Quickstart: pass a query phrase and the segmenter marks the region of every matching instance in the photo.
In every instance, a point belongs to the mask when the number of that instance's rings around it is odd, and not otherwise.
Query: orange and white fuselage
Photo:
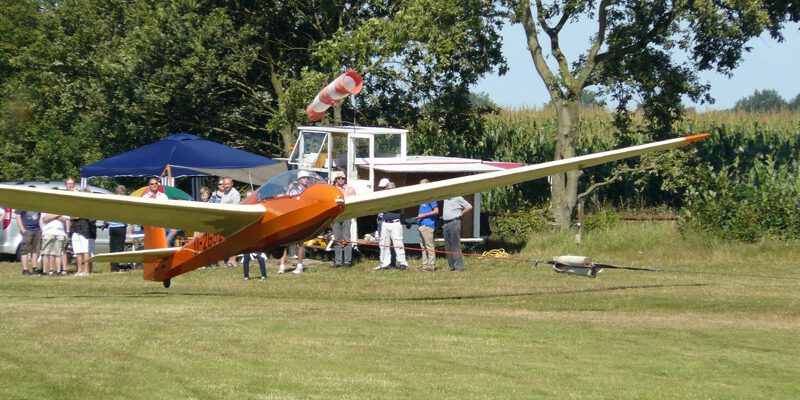
[[[265,211],[261,219],[226,237],[218,234],[200,234],[188,242],[170,257],[145,264],[144,279],[162,281],[229,257],[232,255],[264,250],[301,241],[313,236],[330,225],[333,221],[344,209],[344,203],[341,191],[333,186],[319,183],[311,186],[299,195],[287,195],[258,202],[253,195],[243,200],[241,205],[258,204],[264,207]],[[149,228],[145,229],[145,237],[163,238],[163,228]],[[145,248],[155,248],[166,247],[165,238],[163,243],[145,243]]]

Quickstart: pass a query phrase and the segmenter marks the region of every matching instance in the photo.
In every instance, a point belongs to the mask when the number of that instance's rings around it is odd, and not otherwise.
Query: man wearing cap
[[[342,267],[350,267],[352,264],[352,252],[353,246],[351,240],[351,219],[341,221],[337,221],[332,224],[332,229],[335,241],[334,248],[335,257],[333,268]],[[333,183],[342,193],[343,198],[349,196],[356,195],[355,191],[351,186],[347,185],[347,180],[344,171],[335,171],[332,175]]]
[[[451,271],[463,271],[464,267],[460,244],[462,223],[461,222],[461,217],[472,210],[472,206],[461,196],[445,199],[443,205],[443,232],[448,263]]]
[[[382,270],[391,268],[391,249],[394,248],[399,269],[404,270],[408,267],[405,254],[403,239],[403,228],[400,221],[401,217],[400,210],[394,210],[383,213],[383,223],[381,224],[380,239],[380,265],[374,268],[376,270]],[[389,190],[395,188],[395,184],[384,177],[379,183],[378,187],[383,190]]]

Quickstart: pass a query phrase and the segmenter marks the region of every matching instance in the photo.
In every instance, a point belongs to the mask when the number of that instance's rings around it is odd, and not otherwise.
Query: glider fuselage
[[[200,233],[169,257],[156,262],[145,264],[144,278],[156,281],[164,281],[176,276],[235,255],[279,247],[307,239],[324,229],[345,209],[341,191],[333,186],[325,184],[314,184],[298,195],[287,195],[268,199],[260,202],[253,195],[247,198],[240,204],[261,204],[266,210],[261,219],[226,237],[221,235]],[[166,247],[166,243],[151,242],[148,247]],[[146,231],[146,235],[160,235],[157,231]]]

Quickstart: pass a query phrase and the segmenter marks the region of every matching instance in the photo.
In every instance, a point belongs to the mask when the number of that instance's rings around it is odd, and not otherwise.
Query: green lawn
[[[346,271],[317,264],[301,276],[277,275],[271,259],[269,280],[242,282],[240,269],[199,270],[174,279],[170,289],[141,279],[141,271],[112,275],[104,264],[92,277],[22,277],[17,263],[0,263],[0,399],[148,399],[161,398],[302,399],[376,399],[397,398],[430,399],[578,398],[585,399],[798,399],[800,390],[800,243],[765,243],[746,245],[681,238],[670,223],[631,223],[608,232],[586,235],[580,249],[565,235],[534,236],[521,252],[522,257],[541,258],[570,253],[591,256],[598,262],[634,266],[659,266],[660,273],[605,270],[595,280],[557,274],[544,267],[532,271],[530,263],[468,259],[466,273],[370,270],[375,262],[369,259]]]

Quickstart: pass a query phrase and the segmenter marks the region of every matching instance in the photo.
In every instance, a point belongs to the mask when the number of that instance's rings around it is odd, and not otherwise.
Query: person
[[[234,187],[232,178],[228,176],[223,178],[223,191],[220,200],[220,204],[239,204],[241,200],[241,196],[239,192]]]
[[[254,259],[258,262],[261,274],[260,280],[267,280],[267,273],[265,264],[266,254],[262,252],[251,252],[243,255],[243,270],[244,280],[247,281],[249,280],[249,271],[250,261]]]
[[[69,217],[63,215],[43,213],[41,216],[42,232],[42,253],[44,257],[45,264],[47,265],[49,275],[54,275],[58,270],[62,270],[61,265],[62,261],[61,258],[64,247],[64,243],[67,237],[66,232],[66,223]]]
[[[216,190],[212,193],[210,198],[210,202],[215,203],[220,203],[222,197],[224,193],[224,183],[223,178],[220,178],[217,183],[217,185]]]
[[[22,275],[29,275],[32,273],[28,270],[29,258],[32,271],[36,267],[40,251],[42,235],[40,224],[40,213],[21,210],[16,210],[16,221],[22,236],[22,242],[20,248],[20,252],[22,264]]]
[[[127,224],[119,222],[108,222],[109,236],[109,249],[111,253],[124,252],[125,248],[125,243],[128,226]],[[110,263],[110,272],[119,272],[125,269],[129,269],[126,267],[122,267],[119,263],[114,262]],[[127,196],[127,188],[123,185],[118,185],[115,190],[115,195]]]
[[[461,226],[462,228],[461,218],[466,214],[472,210],[472,206],[461,196],[457,196],[444,200],[442,217],[444,222],[443,231],[448,264],[451,271],[464,271],[464,266],[460,245],[461,235]]]
[[[89,260],[93,252],[94,242],[96,238],[96,221],[91,219],[83,218],[71,218],[72,235],[71,238],[73,251],[76,258],[76,276],[91,275],[92,269]]]
[[[71,220],[68,218],[65,225],[66,233],[66,239],[64,242],[64,247],[62,251],[61,259],[62,273],[66,275],[66,270],[69,264],[69,254],[74,254],[74,250],[72,248],[72,244],[71,237],[72,233]],[[68,176],[64,181],[65,189],[68,191],[77,191],[74,179]]]
[[[421,270],[427,272],[435,271],[435,261],[434,232],[436,219],[439,214],[438,202],[432,201],[420,205],[417,217],[418,223],[418,230],[420,237],[422,249],[421,253],[422,263]],[[423,184],[431,182],[427,179],[423,179],[418,183]]]
[[[204,186],[200,188],[200,200],[201,202],[205,202],[207,203],[211,201],[211,192],[209,188],[205,186]]]
[[[380,238],[380,264],[373,270],[383,270],[391,268],[391,252],[393,247],[396,254],[397,268],[404,271],[408,266],[405,253],[403,238],[403,227],[401,223],[401,214],[400,210],[391,210],[383,213],[383,221],[381,225]],[[379,185],[382,190],[390,190],[396,187],[394,183],[385,178],[386,182],[382,180]]]
[[[278,273],[281,274],[285,273],[285,265],[289,255],[289,248],[293,246],[296,250],[298,263],[292,274],[301,274],[304,270],[303,264],[304,258],[304,248],[302,243],[292,243],[284,248],[283,254],[280,259],[280,263]],[[286,194],[292,196],[300,195],[310,184],[310,172],[301,169],[297,174],[297,180],[289,184]]]
[[[142,197],[147,198],[162,200],[168,200],[168,196],[164,192],[159,183],[159,178],[155,177],[155,176],[148,179],[148,190],[144,193]]]
[[[332,224],[332,229],[334,237],[334,268],[341,267],[352,267],[352,255],[353,245],[351,239],[351,230],[352,218],[347,220],[337,221]],[[333,180],[334,186],[338,188],[342,193],[343,198],[349,196],[356,195],[355,191],[351,186],[347,185],[347,180],[344,172],[340,171],[333,172]]]
[[[240,194],[233,186],[233,181],[230,176],[222,177],[223,186],[223,190],[220,199],[219,204],[239,204],[241,200]],[[226,267],[236,267],[237,265],[236,256],[231,256],[226,262]]]

